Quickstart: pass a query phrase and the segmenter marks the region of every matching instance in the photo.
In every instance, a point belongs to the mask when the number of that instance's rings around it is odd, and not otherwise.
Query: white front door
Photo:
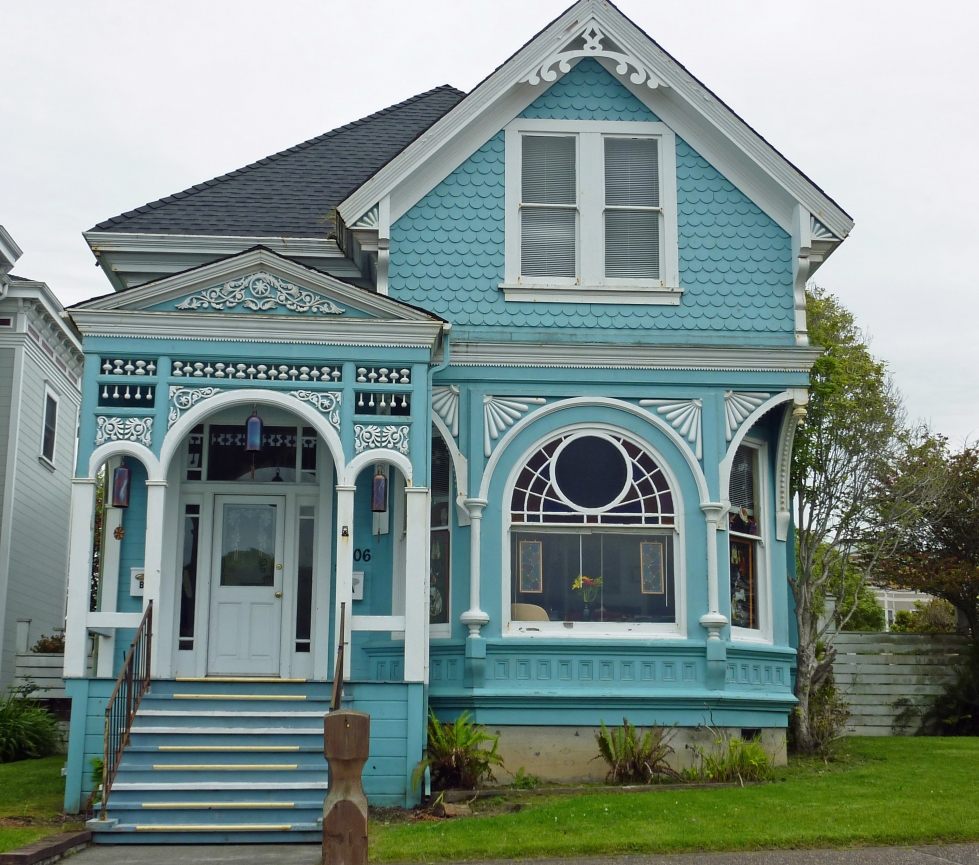
[[[282,610],[284,517],[285,497],[217,495],[215,499],[210,626],[208,642],[208,674],[213,675],[278,675]]]

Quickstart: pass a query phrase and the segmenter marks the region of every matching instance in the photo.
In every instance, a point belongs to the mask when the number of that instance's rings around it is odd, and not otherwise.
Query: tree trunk
[[[796,749],[804,753],[811,753],[813,749],[812,734],[810,724],[810,698],[813,686],[813,678],[817,665],[815,640],[810,623],[799,621],[799,644],[797,656],[796,695],[798,702],[795,712]]]

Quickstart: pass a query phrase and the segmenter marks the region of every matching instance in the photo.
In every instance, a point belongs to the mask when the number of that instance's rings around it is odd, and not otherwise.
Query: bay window
[[[729,491],[731,509],[728,516],[731,622],[732,628],[760,632],[766,625],[766,586],[764,581],[766,573],[764,550],[765,500],[762,481],[763,449],[757,444],[746,442],[738,447],[732,464]]]

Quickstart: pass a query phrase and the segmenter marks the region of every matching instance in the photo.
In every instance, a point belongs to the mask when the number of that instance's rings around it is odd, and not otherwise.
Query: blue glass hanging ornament
[[[387,489],[388,483],[387,478],[382,469],[381,466],[377,466],[372,481],[372,489],[371,502],[372,512],[382,513],[387,511]]]
[[[126,467],[123,459],[120,465],[113,470],[112,479],[111,504],[113,508],[128,508],[130,503],[130,485],[131,473],[130,469]]]
[[[262,441],[263,423],[257,412],[257,408],[253,408],[253,412],[246,422],[246,446],[245,448],[247,452],[260,452],[262,448]]]

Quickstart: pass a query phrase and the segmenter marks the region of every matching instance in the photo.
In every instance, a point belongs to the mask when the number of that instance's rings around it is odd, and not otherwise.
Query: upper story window
[[[662,123],[516,120],[506,129],[506,273],[503,288],[507,300],[630,303],[679,303],[674,135]]]
[[[762,481],[763,446],[747,441],[739,446],[732,465],[729,489],[730,511],[728,519],[730,560],[731,628],[761,632],[766,626],[767,571],[764,552],[765,500]]]
[[[523,635],[546,634],[572,635],[614,633],[649,633],[666,624],[676,631],[677,601],[674,578],[677,534],[674,496],[665,474],[651,455],[625,436],[611,432],[592,430],[561,434],[533,453],[515,474],[510,502],[510,632]]]
[[[41,452],[41,457],[50,464],[54,465],[56,447],[59,400],[57,395],[49,388],[45,387]]]

